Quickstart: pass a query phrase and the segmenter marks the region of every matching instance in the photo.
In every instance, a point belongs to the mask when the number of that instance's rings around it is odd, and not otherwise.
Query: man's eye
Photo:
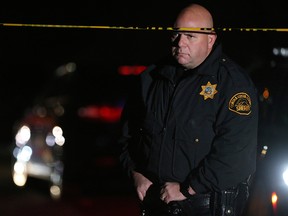
[[[189,39],[195,37],[193,34],[185,34],[185,36]]]
[[[171,37],[172,40],[175,40],[181,36],[183,36],[187,38],[187,39],[191,39],[195,37],[195,34],[187,33],[181,33],[183,34],[179,33],[173,33]]]

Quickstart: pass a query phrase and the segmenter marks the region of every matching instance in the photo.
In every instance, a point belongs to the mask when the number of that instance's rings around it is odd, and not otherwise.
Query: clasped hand
[[[186,198],[180,191],[180,184],[176,182],[166,182],[161,188],[159,196],[160,199],[167,204],[172,201],[180,201],[186,199]],[[150,180],[140,173],[134,171],[133,173],[134,183],[138,197],[141,201],[143,201],[146,195],[146,193],[149,188],[153,183]]]

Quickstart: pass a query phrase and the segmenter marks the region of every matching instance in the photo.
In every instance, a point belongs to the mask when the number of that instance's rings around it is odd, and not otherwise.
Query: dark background
[[[9,145],[12,139],[12,129],[14,122],[22,116],[25,108],[31,104],[33,100],[45,87],[45,83],[54,76],[55,69],[68,62],[75,62],[79,72],[95,74],[100,73],[115,73],[115,68],[110,70],[111,66],[135,64],[147,65],[157,60],[169,52],[169,32],[153,30],[128,30],[120,29],[56,28],[22,27],[10,27],[1,25],[0,30],[1,40],[0,55],[0,118],[1,144]],[[52,2],[33,5],[21,4],[3,4],[0,9],[0,23],[69,25],[100,26],[120,26],[147,27],[156,26],[171,27],[178,10],[189,1],[133,1],[97,1],[89,3],[85,2],[69,3],[61,5]],[[257,1],[226,1],[200,1],[210,8],[215,16],[216,27],[223,28],[258,28],[258,31],[220,31],[225,52],[237,61],[251,73],[255,70],[261,68],[269,60],[272,46],[286,44],[288,33],[279,31],[269,32],[260,29],[265,28],[288,28],[287,15],[283,2],[277,1],[268,4]],[[99,70],[99,65],[105,66],[107,70]]]
[[[12,156],[11,151],[15,133],[14,128],[16,122],[23,117],[26,109],[34,104],[36,97],[54,88],[55,70],[71,61],[77,65],[77,75],[73,85],[65,85],[63,90],[72,90],[75,100],[90,104],[107,103],[114,102],[125,94],[133,79],[117,78],[117,66],[122,65],[148,65],[160,59],[170,51],[168,31],[144,30],[69,28],[11,27],[1,25],[6,23],[98,26],[151,27],[171,27],[178,10],[189,1],[178,0],[174,1],[126,1],[96,1],[56,2],[50,1],[31,4],[18,2],[7,3],[1,2],[0,11],[0,124],[0,182],[3,182],[0,196],[2,212],[4,207],[9,209],[5,212],[19,212],[44,209],[45,213],[38,215],[49,215],[48,209],[59,213],[59,210],[69,210],[67,215],[93,215],[84,213],[89,210],[99,213],[99,207],[107,214],[107,209],[116,211],[118,215],[125,208],[131,213],[136,205],[121,198],[126,206],[117,199],[111,201],[93,202],[86,197],[79,199],[80,213],[74,212],[78,205],[73,202],[68,207],[65,203],[50,209],[51,203],[44,208],[35,201],[41,199],[28,196],[24,190],[24,196],[12,186],[10,162]],[[278,0],[271,2],[251,1],[203,0],[204,5],[210,8],[215,17],[215,27],[224,28],[232,28],[232,31],[220,31],[219,35],[222,39],[224,51],[247,70],[257,82],[262,79],[262,73],[266,80],[281,79],[281,83],[273,82],[273,86],[278,92],[274,95],[279,95],[274,103],[268,104],[269,108],[274,107],[280,107],[275,112],[281,119],[286,112],[286,96],[287,76],[283,76],[287,67],[280,73],[270,73],[269,66],[272,48],[276,46],[288,46],[288,32],[272,31],[262,31],[266,28],[288,28],[288,13],[283,1]],[[119,177],[119,169],[114,167],[115,163],[110,157],[103,158],[108,152],[115,153],[114,145],[110,145],[113,141],[117,126],[89,121],[78,122],[73,114],[74,118],[67,118],[65,123],[72,136],[66,138],[72,140],[77,144],[67,143],[69,159],[64,170],[68,170],[68,176],[76,177],[76,181],[86,194],[94,196],[100,192],[117,190],[127,192],[126,188],[119,188],[125,185]],[[260,212],[266,208],[270,201],[270,195],[265,193],[267,186],[259,186],[259,192],[255,196],[251,212]],[[269,128],[260,141],[264,140],[259,146],[267,142],[275,143],[278,137],[282,141],[276,133],[270,133],[278,129]],[[68,185],[68,196],[72,194],[78,198],[78,185]],[[83,134],[74,133],[80,128],[87,136],[85,142],[81,142]],[[259,31],[237,31],[236,28],[255,28]],[[111,202],[118,203],[121,210],[111,208]],[[17,210],[14,206],[23,202],[23,206]],[[265,200],[261,206],[261,197]],[[266,177],[267,172],[265,166],[264,172]],[[260,183],[264,182],[261,175]],[[286,125],[283,130],[286,135]],[[268,126],[275,126],[269,122]]]

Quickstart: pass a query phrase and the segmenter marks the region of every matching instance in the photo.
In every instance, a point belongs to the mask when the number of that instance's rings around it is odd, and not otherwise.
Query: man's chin
[[[177,62],[181,65],[186,65],[188,63],[185,59],[181,58],[176,58]]]

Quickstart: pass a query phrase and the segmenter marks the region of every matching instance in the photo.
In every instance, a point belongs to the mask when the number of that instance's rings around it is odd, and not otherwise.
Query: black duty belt
[[[173,201],[168,204],[167,204],[160,200],[160,203],[153,205],[149,205],[150,203],[149,204],[144,202],[142,208],[142,215],[145,216],[160,216],[164,215],[166,216],[168,215],[175,216],[173,215],[182,216],[190,215],[189,212],[194,212],[197,216],[197,212],[201,212],[205,211],[210,212],[210,203],[211,195],[209,194],[196,194],[184,200],[180,201]]]

